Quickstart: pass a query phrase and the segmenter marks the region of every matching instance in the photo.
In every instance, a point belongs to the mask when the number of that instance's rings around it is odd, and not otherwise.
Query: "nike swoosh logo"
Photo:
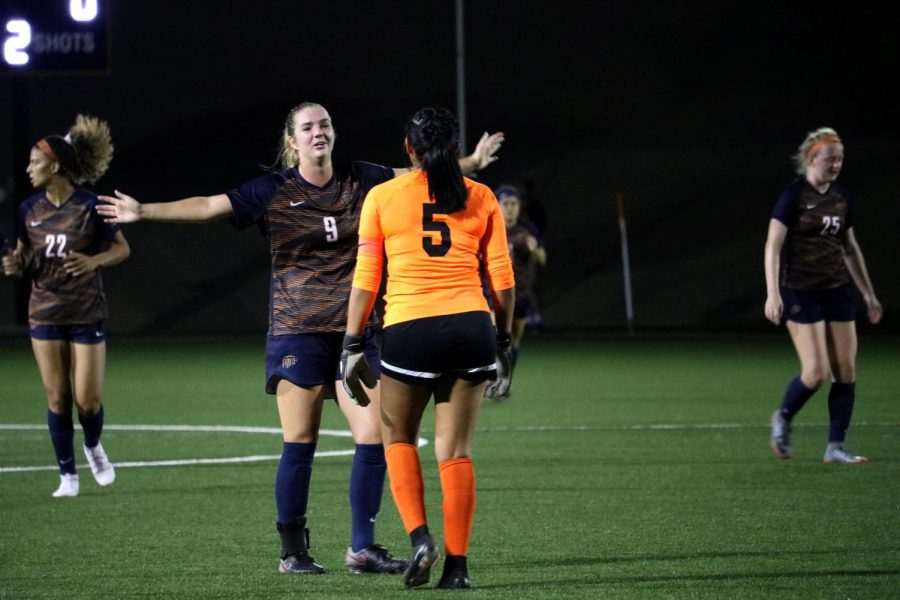
[[[97,331],[96,333],[95,331],[95,336],[98,338],[103,337],[104,333],[101,331]]]
[[[808,209],[812,209],[816,207],[816,205],[814,204],[807,204],[806,207]]]
[[[303,200],[302,201],[296,202],[291,201],[290,204],[291,207],[295,207],[303,204],[307,201]]]
[[[42,221],[31,221],[30,223],[31,227],[36,227],[41,225],[42,223]]]
[[[59,461],[61,465],[66,464],[73,461],[72,457],[67,459]]]

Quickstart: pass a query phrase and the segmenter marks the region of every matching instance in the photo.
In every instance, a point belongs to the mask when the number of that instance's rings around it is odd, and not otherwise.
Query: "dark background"
[[[875,331],[899,332],[894,316],[900,297],[897,182],[900,133],[895,87],[898,79],[898,8],[874,9],[872,3],[483,1],[465,3],[468,147],[483,130],[507,133],[500,161],[478,175],[486,184],[520,183],[546,212],[549,264],[540,274],[541,306],[547,329],[617,330],[625,328],[616,198],[620,193],[627,205],[637,330],[773,330],[764,319],[763,247],[770,211],[781,188],[793,179],[790,156],[809,130],[825,125],[836,128],[846,142],[846,162],[841,179],[858,197],[856,232],[887,317]],[[447,0],[373,2],[235,1],[192,0],[188,2],[110,2],[111,65],[108,74],[0,76],[0,227],[10,235],[15,205],[30,193],[23,178],[29,146],[46,133],[65,133],[79,111],[108,119],[117,151],[111,170],[93,189],[106,194],[117,188],[147,202],[224,192],[262,173],[261,165],[273,163],[284,119],[291,106],[310,99],[328,107],[338,131],[335,159],[360,159],[401,167],[401,131],[406,118],[421,105],[456,106],[454,2]],[[139,224],[124,228],[133,250],[131,260],[104,273],[114,333],[264,332],[267,323],[268,259],[265,241],[255,229],[238,233],[224,222],[205,225]],[[0,331],[23,331],[22,314],[14,309],[23,286],[0,280]]]

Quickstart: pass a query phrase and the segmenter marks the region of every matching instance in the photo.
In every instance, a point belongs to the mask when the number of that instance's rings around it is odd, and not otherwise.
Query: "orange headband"
[[[59,160],[46,140],[47,139],[41,139],[35,144],[38,148],[55,162],[59,162]]]
[[[841,143],[840,139],[837,135],[829,134],[816,141],[807,151],[806,154],[807,160],[811,159],[815,154],[818,149],[825,145],[832,143]]]

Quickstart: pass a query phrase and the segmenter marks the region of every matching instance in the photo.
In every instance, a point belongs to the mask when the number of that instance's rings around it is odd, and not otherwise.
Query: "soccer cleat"
[[[448,572],[446,570],[436,585],[437,588],[448,589],[467,589],[471,587],[471,584],[468,578],[468,574],[466,569],[453,569]]]
[[[80,487],[79,480],[79,476],[76,474],[60,474],[60,484],[58,489],[52,493],[52,497],[74,497],[78,496]]]
[[[375,544],[354,553],[349,546],[345,556],[345,565],[349,572],[357,574],[368,573],[384,573],[393,574],[405,571],[409,567],[409,562],[405,560],[395,559],[383,545]]]
[[[791,455],[791,444],[790,440],[791,432],[791,426],[789,421],[785,420],[781,414],[780,410],[776,410],[773,414],[770,421],[771,425],[770,448],[775,456],[782,459],[788,459]]]
[[[439,552],[434,545],[433,541],[429,535],[424,542],[413,548],[411,558],[409,565],[404,574],[404,585],[407,587],[414,587],[422,585],[429,582],[430,576],[430,570],[432,565],[436,562],[439,557]]]
[[[325,569],[321,566],[306,552],[299,553],[290,555],[280,560],[279,568],[279,572],[283,573],[300,574],[321,574],[325,573]]]
[[[856,455],[849,451],[839,444],[829,444],[823,457],[823,464],[856,464],[867,463],[868,459],[862,456]]]
[[[110,462],[101,444],[99,443],[92,448],[84,446],[84,452],[96,482],[103,487],[111,485],[115,479],[115,470],[113,466]]]

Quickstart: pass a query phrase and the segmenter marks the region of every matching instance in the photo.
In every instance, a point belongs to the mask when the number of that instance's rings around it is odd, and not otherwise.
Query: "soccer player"
[[[547,255],[536,228],[526,221],[520,220],[522,204],[521,194],[515,186],[503,185],[496,189],[494,193],[499,202],[505,223],[509,249],[515,278],[515,302],[511,344],[512,366],[515,370],[527,322],[535,307],[534,288],[537,267],[546,265]],[[496,386],[489,386],[485,394],[497,401],[509,400],[510,390],[503,394],[497,393]]]
[[[475,484],[471,445],[480,405],[488,379],[510,377],[509,341],[514,299],[514,281],[503,218],[490,188],[463,177],[455,158],[459,149],[457,120],[445,109],[423,108],[406,125],[405,147],[415,170],[371,189],[364,203],[359,230],[359,250],[350,298],[342,364],[343,382],[351,396],[364,403],[368,393],[360,383],[374,384],[368,370],[377,368],[365,354],[365,328],[380,285],[383,251],[387,257],[388,276],[383,344],[381,409],[384,443],[393,496],[412,544],[412,557],[403,579],[408,588],[429,582],[430,568],[440,555],[430,534],[424,508],[424,488],[416,442],[422,415],[432,395],[435,399],[435,449],[443,494],[445,564],[439,588],[469,588],[467,558],[475,508]],[[479,274],[479,255],[483,255],[494,296],[497,331],[493,327]],[[494,366],[498,349],[501,372]]]
[[[112,158],[113,148],[107,123],[95,118],[78,115],[67,136],[49,135],[39,140],[31,150],[27,173],[38,193],[28,198],[19,206],[16,221],[16,248],[2,258],[4,274],[13,276],[30,269],[32,284],[29,306],[29,326],[32,346],[48,401],[48,427],[60,471],[60,484],[53,497],[72,497],[79,495],[80,483],[75,464],[72,405],[77,409],[84,436],[84,452],[97,484],[109,486],[115,481],[115,471],[100,442],[104,420],[103,395],[106,355],[104,322],[107,318],[107,305],[99,269],[120,263],[129,256],[130,250],[124,235],[116,226],[106,223],[93,211],[97,201],[95,194],[79,186],[86,182],[93,183],[105,173]]]
[[[404,171],[364,162],[332,163],[332,152],[336,136],[331,117],[322,105],[306,102],[291,109],[286,120],[279,159],[283,170],[264,175],[222,195],[193,197],[169,203],[141,204],[117,190],[116,197],[102,196],[98,211],[113,223],[125,223],[143,220],[202,222],[229,217],[238,229],[262,222],[269,238],[272,266],[269,330],[267,339],[266,392],[275,395],[283,434],[283,449],[275,480],[276,526],[281,538],[281,573],[318,574],[325,571],[309,554],[307,510],[311,473],[325,396],[335,397],[349,424],[356,447],[350,476],[351,540],[344,563],[351,572],[398,573],[406,568],[406,561],[394,559],[386,548],[375,543],[374,523],[380,508],[386,466],[380,428],[377,393],[373,394],[373,409],[354,405],[335,383],[340,378],[339,365],[349,291],[357,247],[357,232],[362,202],[368,190]],[[471,171],[492,163],[504,135],[484,136],[473,154],[459,161],[462,168]],[[369,320],[363,330],[362,347],[374,365],[379,360]]]
[[[844,158],[844,146],[834,129],[821,128],[809,133],[795,156],[796,172],[802,177],[783,191],[776,204],[770,221],[765,249],[765,271],[767,290],[765,317],[777,326],[783,316],[801,363],[801,373],[789,383],[781,408],[772,414],[770,446],[776,457],[786,459],[791,456],[791,420],[826,380],[831,379],[828,401],[830,423],[823,463],[865,463],[867,459],[849,451],[844,445],[855,401],[857,337],[855,325],[855,306],[851,280],[861,292],[870,322],[876,325],[882,317],[882,307],[875,294],[853,229],[854,203],[846,189],[836,183]]]

